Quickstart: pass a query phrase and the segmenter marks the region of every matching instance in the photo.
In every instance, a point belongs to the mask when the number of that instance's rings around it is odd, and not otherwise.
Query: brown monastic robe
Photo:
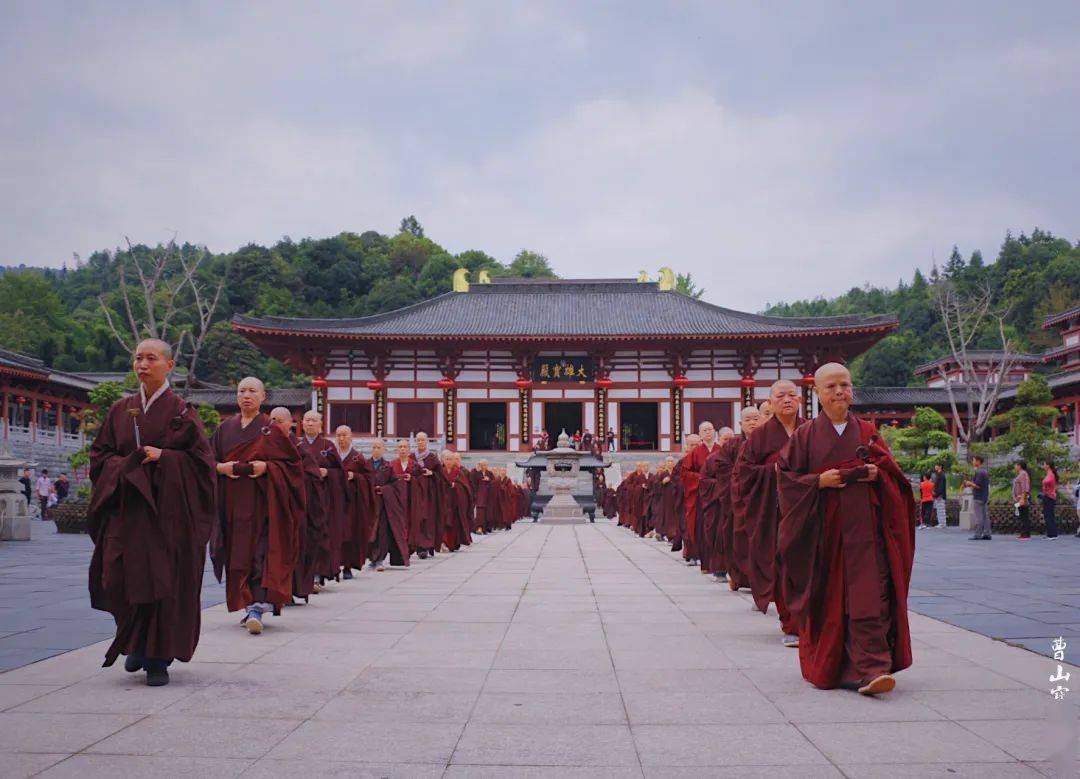
[[[114,402],[90,449],[90,472],[93,490],[88,511],[88,532],[95,545],[89,569],[89,588],[92,608],[111,612],[116,624],[116,636],[105,655],[105,666],[111,665],[119,654],[139,654],[153,659],[190,661],[197,645],[200,631],[201,589],[207,543],[214,527],[214,459],[197,412],[169,390],[164,391],[144,413],[139,395]],[[158,462],[143,464],[145,445],[163,449]],[[139,428],[140,447],[136,445],[135,425]]]
[[[327,439],[328,447],[323,451],[325,466],[329,473],[324,481],[327,501],[327,522],[329,534],[330,554],[328,570],[320,573],[329,578],[337,578],[345,561],[345,544],[351,540],[350,510],[351,489],[342,458],[336,446],[336,441]]]
[[[489,515],[490,498],[493,474],[490,470],[476,468],[471,471],[470,476],[474,488],[475,504],[475,512],[474,527],[482,529],[485,533],[491,530]]]
[[[727,442],[717,456],[715,476],[718,490],[717,500],[719,517],[717,534],[718,564],[727,572],[729,583],[734,582],[735,587],[748,586],[745,561],[748,556],[748,544],[744,528],[737,531],[732,501],[732,475],[734,467],[745,441],[745,436],[739,434]]]
[[[468,470],[458,465],[451,468],[444,468],[439,471],[439,477],[443,482],[440,491],[442,502],[441,514],[444,519],[444,529],[441,542],[446,544],[450,551],[455,551],[463,545],[471,545],[472,535],[473,484]]]
[[[405,474],[414,474],[416,464],[411,458],[405,467],[396,457],[393,461],[382,460],[378,463],[373,462],[372,481],[379,510],[371,551],[371,560],[377,563],[389,555],[391,564],[408,567],[410,554],[408,540],[409,518],[409,482],[404,479]]]
[[[748,436],[734,469],[735,498],[733,502],[737,513],[741,512],[749,543],[749,582],[755,605],[765,614],[771,601],[775,603],[783,631],[788,634],[797,633],[797,626],[787,609],[782,588],[778,585],[776,536],[780,518],[777,490],[776,461],[789,439],[787,431],[778,418],[774,416]],[[801,418],[795,418],[796,429],[806,421]]]
[[[778,460],[781,512],[779,549],[788,604],[800,625],[800,664],[804,677],[817,687],[832,688],[841,683],[866,682],[880,675],[908,668],[913,660],[906,602],[914,554],[916,512],[910,484],[873,425],[849,413],[846,427],[841,435],[824,413],[796,432]],[[818,474],[833,468],[840,469],[846,484],[841,488],[819,488]],[[870,483],[857,481],[867,476],[867,462],[878,466],[878,478]]]
[[[417,453],[414,457],[419,467],[411,489],[412,500],[409,539],[410,547],[415,550],[424,550],[433,549],[437,551],[440,544],[442,522],[440,514],[440,497],[439,493],[441,464],[437,455],[429,448],[423,454]],[[429,477],[423,473],[423,469],[429,469],[433,474]]]
[[[689,451],[677,462],[674,472],[681,482],[683,489],[683,498],[685,518],[682,524],[685,529],[683,540],[683,555],[685,559],[699,559],[697,519],[698,521],[697,495],[702,467],[707,459],[717,449],[715,442],[711,450],[702,443]]]
[[[306,514],[300,537],[299,559],[294,573],[294,595],[306,598],[311,594],[315,577],[327,570],[329,555],[329,540],[326,523],[326,504],[325,485],[319,469],[324,461],[321,452],[320,440],[316,438],[310,443],[302,437],[293,441],[301,454],[304,477]]]
[[[363,454],[353,448],[342,461],[342,468],[346,475],[346,486],[348,497],[348,510],[346,528],[342,549],[342,565],[361,570],[368,557],[374,525],[374,495],[371,480],[371,469]],[[352,474],[352,478],[348,479],[348,474]]]
[[[210,550],[219,582],[224,574],[226,585],[226,603],[229,611],[241,610],[256,602],[266,602],[278,607],[292,600],[292,579],[299,557],[299,532],[306,514],[304,481],[300,452],[287,435],[260,412],[245,428],[239,414],[224,421],[215,431],[211,444],[218,462],[237,461],[233,472],[240,478],[218,477],[219,520]],[[263,477],[251,478],[252,461],[266,461],[267,468]]]
[[[726,444],[714,447],[713,451],[702,466],[698,488],[699,552],[700,569],[705,573],[724,572],[722,540],[719,535],[720,516],[722,509],[720,502],[721,485],[718,476],[721,456]]]
[[[661,477],[661,521],[665,538],[672,543],[672,551],[680,551],[682,544],[681,527],[684,522],[684,507],[682,485],[679,479],[672,473],[666,473],[664,477],[670,477],[666,484]]]

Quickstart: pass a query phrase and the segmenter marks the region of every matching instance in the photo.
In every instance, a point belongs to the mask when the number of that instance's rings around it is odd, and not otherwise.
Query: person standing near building
[[[23,488],[23,493],[26,499],[27,507],[31,506],[33,491],[33,482],[30,469],[26,468],[18,480]]]
[[[933,504],[937,520],[937,526],[941,528],[945,528],[947,524],[946,508],[947,494],[947,478],[942,464],[939,463],[934,466],[934,475]]]
[[[1016,475],[1012,484],[1012,495],[1016,514],[1020,522],[1020,531],[1017,539],[1023,541],[1030,540],[1030,478],[1027,464],[1024,460],[1020,460],[1015,463]]]
[[[973,534],[969,540],[991,540],[992,534],[988,510],[990,477],[985,465],[985,460],[981,455],[977,455],[973,458],[976,470],[972,480],[965,482],[964,486],[972,489],[974,521]]]
[[[920,521],[917,527],[932,527],[931,521],[933,517],[934,499],[933,495],[934,489],[934,483],[929,473],[923,472],[919,485],[920,497]]]
[[[1046,473],[1041,485],[1040,497],[1046,528],[1046,540],[1056,539],[1058,535],[1055,512],[1056,512],[1058,477],[1055,465],[1047,459],[1044,463]]]
[[[42,520],[46,519],[49,499],[53,492],[53,484],[49,476],[49,471],[44,468],[35,483],[35,492],[39,500],[40,514]]]
[[[607,450],[611,452],[615,452],[616,442],[616,438],[615,434],[614,429],[609,427],[606,434],[606,438]]]

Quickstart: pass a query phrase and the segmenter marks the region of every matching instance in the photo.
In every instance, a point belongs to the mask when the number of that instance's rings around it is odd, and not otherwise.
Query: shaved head
[[[292,421],[291,413],[287,408],[279,406],[274,408],[269,415],[271,422],[280,428],[284,433],[289,434]]]
[[[760,426],[763,421],[763,415],[755,408],[749,407],[741,411],[740,420],[740,428],[743,435],[748,435]]]
[[[165,341],[158,339],[144,339],[136,346],[135,353],[146,350],[155,352],[161,357],[166,360],[173,360],[173,351],[171,346]]]
[[[255,377],[246,377],[240,381],[237,387],[237,401],[241,412],[241,416],[249,418],[257,414],[266,396],[264,384],[261,380]]]
[[[840,363],[832,362],[821,366],[814,374],[815,390],[824,413],[831,421],[839,423],[847,419],[848,410],[853,399],[853,388],[850,373],[846,367]]]
[[[769,403],[775,416],[779,418],[786,428],[790,428],[795,424],[801,400],[799,391],[792,380],[782,379],[773,383],[770,389]]]
[[[318,411],[310,410],[303,415],[302,425],[304,433],[309,439],[314,439],[322,433],[323,429],[323,417]]]

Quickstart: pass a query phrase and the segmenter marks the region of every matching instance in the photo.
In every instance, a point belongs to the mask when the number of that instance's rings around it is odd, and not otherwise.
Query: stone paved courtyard
[[[0,776],[283,776],[881,776],[1074,776],[1079,688],[1061,703],[1050,699],[1048,678],[1057,667],[1049,659],[934,619],[913,614],[915,666],[900,675],[897,692],[881,700],[810,688],[800,677],[794,651],[780,647],[776,620],[752,612],[748,595],[735,594],[680,562],[662,546],[603,522],[584,526],[517,525],[512,532],[480,539],[469,549],[399,571],[364,574],[271,621],[263,636],[249,637],[220,604],[205,611],[203,637],[194,663],[174,665],[170,687],[152,690],[118,668],[100,669],[104,643],[81,648],[0,675]],[[931,581],[917,572],[917,586],[929,594]]]

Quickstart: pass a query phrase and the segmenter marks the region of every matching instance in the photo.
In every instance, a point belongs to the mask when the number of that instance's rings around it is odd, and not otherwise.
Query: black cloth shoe
[[[143,669],[144,660],[142,656],[137,654],[130,654],[125,658],[124,665],[124,670],[129,673],[133,673]]]
[[[423,560],[427,559],[428,555],[427,550],[420,549],[417,553],[419,559]]]
[[[167,669],[167,662],[160,660],[148,660],[145,662],[146,672],[146,682],[147,686],[155,687],[166,686],[169,682],[169,675]]]
[[[353,577],[352,569],[348,567],[343,570],[343,574],[342,578],[345,580],[351,580]]]

